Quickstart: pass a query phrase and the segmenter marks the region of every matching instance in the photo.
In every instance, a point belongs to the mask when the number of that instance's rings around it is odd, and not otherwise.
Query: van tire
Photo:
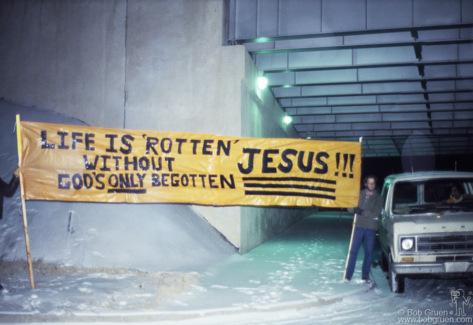
[[[381,268],[383,272],[388,272],[389,270],[389,265],[388,258],[382,251],[381,256],[382,254]]]
[[[389,268],[388,272],[389,276],[388,282],[389,280],[389,286],[391,290],[391,292],[396,293],[403,293],[405,288],[405,285],[404,276],[399,275],[394,272],[392,268],[393,263],[391,253],[389,256]]]

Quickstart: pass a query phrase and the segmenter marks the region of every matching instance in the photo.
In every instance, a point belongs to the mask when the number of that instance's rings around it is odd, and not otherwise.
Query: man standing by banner
[[[12,197],[16,190],[19,184],[18,170],[16,170],[9,183],[4,182],[0,177],[0,219],[2,219],[3,215],[3,200],[4,196],[7,197]],[[0,283],[0,293],[4,290],[4,286]]]
[[[2,219],[3,215],[3,198],[6,197],[12,197],[16,190],[19,184],[18,170],[16,171],[15,171],[13,176],[8,184],[0,178],[0,194],[1,192],[0,199],[0,208],[1,206],[0,213],[0,219]]]
[[[362,240],[364,239],[364,259],[362,267],[362,279],[367,282],[371,282],[369,275],[371,266],[372,254],[374,248],[376,232],[378,228],[378,216],[380,215],[382,208],[382,198],[376,189],[377,177],[369,174],[364,180],[365,189],[360,192],[358,207],[354,208],[348,208],[348,212],[356,214],[351,246],[349,252],[345,281],[350,281],[354,272],[358,251],[361,245]]]

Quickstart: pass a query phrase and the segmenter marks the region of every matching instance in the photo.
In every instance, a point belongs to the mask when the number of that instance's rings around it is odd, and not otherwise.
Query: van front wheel
[[[390,288],[393,293],[403,293],[405,288],[404,283],[404,276],[399,275],[394,272],[392,268],[393,263],[391,253],[389,256],[389,271],[388,269],[389,275],[389,284]]]

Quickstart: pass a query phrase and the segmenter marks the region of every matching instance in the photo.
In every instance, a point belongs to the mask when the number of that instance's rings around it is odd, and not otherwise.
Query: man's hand
[[[362,215],[363,211],[363,210],[358,207],[357,206],[354,210],[354,213],[360,215]]]
[[[14,175],[17,177],[19,177],[19,168],[18,168],[14,171]]]

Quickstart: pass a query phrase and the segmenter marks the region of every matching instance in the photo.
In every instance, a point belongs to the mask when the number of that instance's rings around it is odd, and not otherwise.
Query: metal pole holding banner
[[[35,287],[33,273],[33,269],[32,265],[30,249],[27,222],[26,212],[24,191],[23,182],[23,178],[22,173],[20,169],[19,173],[20,185],[21,199],[23,222],[24,226],[25,240],[26,246],[27,258],[29,269],[31,287],[34,289]],[[21,139],[20,116],[16,114],[16,126],[17,136],[18,158],[18,167],[20,168],[21,166],[22,148]]]
[[[352,230],[351,237],[350,241],[348,254],[345,267],[343,278],[343,280],[345,280],[347,269],[348,264],[351,252],[352,246],[353,237],[354,233],[356,220],[357,216],[357,214],[354,214],[354,218]],[[363,137],[360,137],[359,140],[360,143],[362,143],[362,141]]]
[[[348,264],[351,252],[352,246],[353,236],[355,228],[355,224],[357,215],[356,213],[354,216],[353,226],[352,228],[351,239],[350,241],[348,254],[346,262],[345,269],[343,277],[343,280],[345,280],[347,269]]]

